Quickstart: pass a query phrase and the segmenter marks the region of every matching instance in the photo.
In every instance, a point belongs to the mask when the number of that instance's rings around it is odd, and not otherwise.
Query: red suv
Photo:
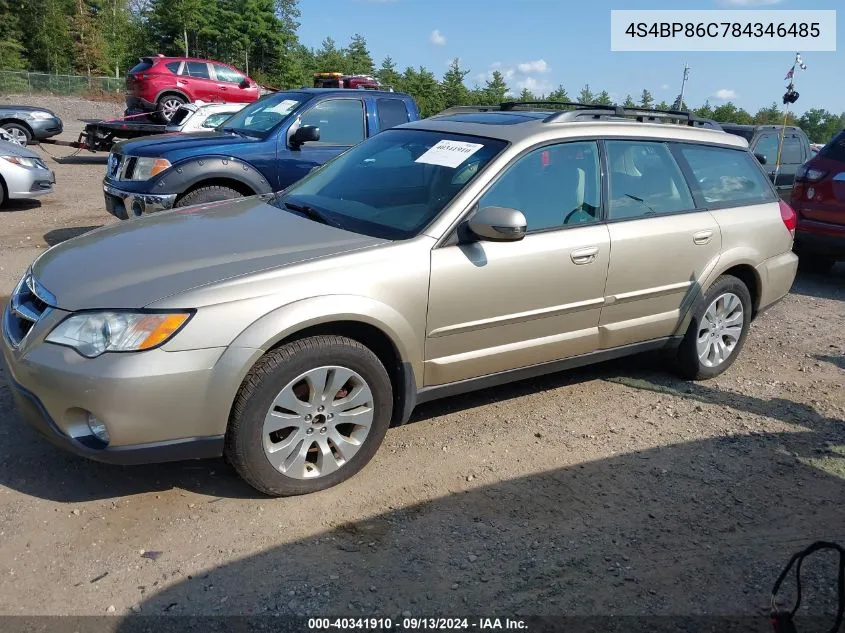
[[[181,105],[199,100],[206,102],[250,103],[259,98],[259,87],[257,83],[236,69],[220,62],[194,58],[157,56],[142,58],[129,72],[126,79],[126,109],[153,112],[164,122],[168,122]]]
[[[836,261],[845,261],[845,129],[798,169],[792,191],[791,205],[798,215],[795,243],[801,262],[808,268],[821,272],[830,269]]]

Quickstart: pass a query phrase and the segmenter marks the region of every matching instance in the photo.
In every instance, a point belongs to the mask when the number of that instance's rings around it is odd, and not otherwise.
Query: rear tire
[[[739,355],[746,339],[751,319],[752,301],[749,290],[741,280],[730,275],[723,275],[716,280],[695,309],[687,331],[678,349],[677,366],[681,376],[691,380],[706,380],[719,375],[728,369]]]
[[[180,106],[184,105],[187,101],[184,97],[174,94],[167,94],[158,99],[156,109],[156,116],[161,122],[166,124],[170,122],[171,119]]]
[[[1,126],[5,131],[13,137],[15,143],[25,147],[32,141],[32,136],[29,130],[24,126],[20,124],[9,122],[11,123],[6,123]]]
[[[178,208],[201,204],[204,204],[243,197],[241,193],[231,188],[220,186],[205,186],[197,189],[191,192],[178,201],[174,206]]]
[[[233,406],[225,441],[226,458],[244,480],[262,493],[272,496],[288,496],[312,493],[335,485],[353,476],[371,460],[382,442],[392,418],[393,390],[387,372],[377,356],[361,343],[341,336],[323,335],[294,341],[269,352],[259,360],[244,380]]]

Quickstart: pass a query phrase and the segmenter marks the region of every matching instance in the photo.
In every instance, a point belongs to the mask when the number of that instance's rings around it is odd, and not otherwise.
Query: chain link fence
[[[126,81],[122,78],[95,76],[64,75],[0,70],[0,94],[45,93],[64,95],[82,94],[94,92],[117,93],[121,91]]]

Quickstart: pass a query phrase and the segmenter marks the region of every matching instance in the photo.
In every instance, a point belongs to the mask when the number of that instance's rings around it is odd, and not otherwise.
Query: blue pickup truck
[[[189,134],[165,134],[117,143],[109,155],[103,184],[106,208],[114,216],[124,220],[151,212],[282,190],[325,162],[366,138],[391,127],[419,119],[419,109],[411,97],[403,93],[369,90],[303,88],[269,94],[239,111],[213,131]]]

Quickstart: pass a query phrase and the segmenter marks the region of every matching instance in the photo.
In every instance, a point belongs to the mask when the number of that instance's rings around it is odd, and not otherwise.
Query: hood
[[[94,309],[140,308],[160,299],[198,287],[264,270],[277,268],[380,244],[388,241],[330,227],[269,204],[270,196],[254,196],[203,207],[190,207],[109,225],[60,244],[46,251],[33,265],[34,277],[56,297],[57,307],[67,310]]]
[[[168,158],[177,153],[186,152],[196,155],[200,153],[207,155],[212,155],[219,152],[227,152],[226,148],[261,142],[261,139],[214,131],[209,131],[189,134],[173,133],[149,136],[138,139],[124,141],[115,145],[112,152],[133,156],[146,156],[159,158]]]
[[[7,156],[13,156],[33,158],[38,158],[40,161],[40,156],[36,153],[26,148],[15,143],[3,140],[0,140],[0,155]]]

